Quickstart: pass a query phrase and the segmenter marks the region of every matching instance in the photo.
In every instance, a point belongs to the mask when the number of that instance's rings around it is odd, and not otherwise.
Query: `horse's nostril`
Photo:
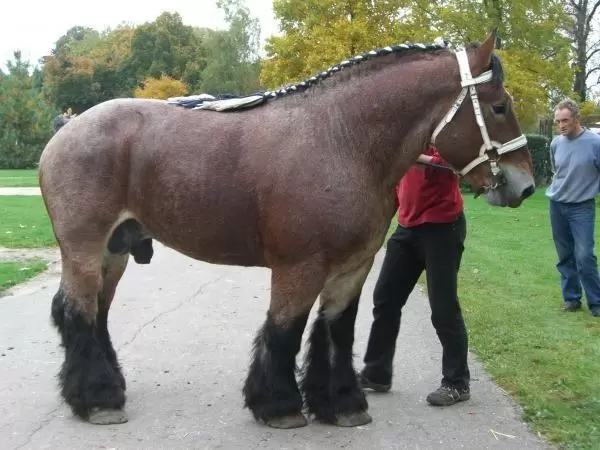
[[[522,193],[522,198],[525,199],[531,196],[535,192],[535,188],[534,185],[531,185],[525,189]]]

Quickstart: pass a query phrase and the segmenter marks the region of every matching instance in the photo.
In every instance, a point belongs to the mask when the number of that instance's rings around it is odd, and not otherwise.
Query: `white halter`
[[[491,159],[487,153],[495,149],[499,156],[506,153],[519,149],[527,144],[526,138],[523,134],[516,138],[503,144],[490,140],[480,106],[476,89],[476,85],[491,81],[492,77],[492,71],[488,70],[476,78],[473,78],[470,69],[467,54],[465,48],[455,52],[460,70],[462,91],[461,92],[451,108],[433,132],[430,142],[433,146],[437,137],[444,127],[451,121],[469,92],[472,102],[475,115],[476,121],[480,129],[483,141],[478,157],[464,167],[459,173],[462,177],[475,167],[489,159],[491,166],[493,176],[499,175],[500,170],[495,159]]]

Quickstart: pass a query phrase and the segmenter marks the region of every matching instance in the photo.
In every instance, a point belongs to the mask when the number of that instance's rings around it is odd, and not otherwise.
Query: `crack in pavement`
[[[185,299],[181,301],[173,307],[160,313],[156,316],[142,325],[141,327],[137,329],[131,339],[125,342],[120,346],[119,346],[118,350],[121,351],[127,346],[134,342],[142,331],[147,327],[166,315],[175,311],[198,296],[206,287],[210,285],[218,282],[224,279],[225,275],[216,278],[201,285],[192,295]]]
[[[18,450],[27,446],[30,444],[36,434],[38,433],[45,427],[49,424],[56,418],[54,415],[62,406],[63,402],[61,402],[58,406],[46,414],[40,425],[29,433],[25,442],[14,448]]]

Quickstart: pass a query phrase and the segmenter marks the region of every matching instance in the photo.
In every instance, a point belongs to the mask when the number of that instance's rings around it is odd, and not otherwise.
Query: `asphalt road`
[[[292,430],[274,430],[255,422],[243,404],[241,390],[246,374],[253,337],[265,318],[269,294],[269,271],[265,269],[217,266],[195,261],[156,244],[153,262],[148,266],[138,266],[132,261],[121,283],[111,312],[109,325],[128,383],[127,424],[96,427],[74,418],[58,394],[56,377],[62,358],[58,335],[51,325],[49,317],[51,299],[58,285],[59,264],[48,273],[0,298],[0,448],[55,449],[213,448],[326,449],[439,449],[520,449],[549,448],[521,422],[519,409],[488,377],[474,358],[470,359],[472,379],[472,400],[447,408],[430,407],[425,400],[426,395],[439,385],[441,350],[430,320],[427,298],[416,289],[405,310],[398,346],[393,390],[386,394],[368,394],[372,424],[350,429],[311,423],[306,427]],[[364,288],[356,329],[355,364],[360,369],[371,320],[371,295],[382,258],[381,252]]]

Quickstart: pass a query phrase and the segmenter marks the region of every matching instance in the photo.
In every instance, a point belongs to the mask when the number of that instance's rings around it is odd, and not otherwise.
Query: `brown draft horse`
[[[442,45],[404,45],[389,47],[354,57],[308,81],[274,93],[265,93],[269,101],[242,111],[219,112],[187,109],[154,99],[117,99],[95,106],[64,125],[48,143],[40,159],[40,187],[62,255],[62,281],[52,303],[52,315],[66,353],[59,376],[62,395],[75,414],[94,424],[125,422],[125,381],[107,329],[108,312],[118,283],[125,270],[130,252],[140,262],[150,262],[152,238],[192,258],[218,264],[268,267],[272,272],[271,300],[264,325],[258,333],[243,395],[254,417],[272,427],[289,428],[306,425],[303,407],[317,420],[341,426],[354,426],[371,422],[366,399],[358,384],[352,361],[355,318],[363,284],[394,214],[394,185],[432,140],[443,157],[494,205],[516,207],[535,190],[531,158],[505,88],[501,63],[493,52],[495,32],[483,42],[455,52]],[[320,295],[320,310],[312,330],[305,364],[296,383],[295,362],[309,312]]]

